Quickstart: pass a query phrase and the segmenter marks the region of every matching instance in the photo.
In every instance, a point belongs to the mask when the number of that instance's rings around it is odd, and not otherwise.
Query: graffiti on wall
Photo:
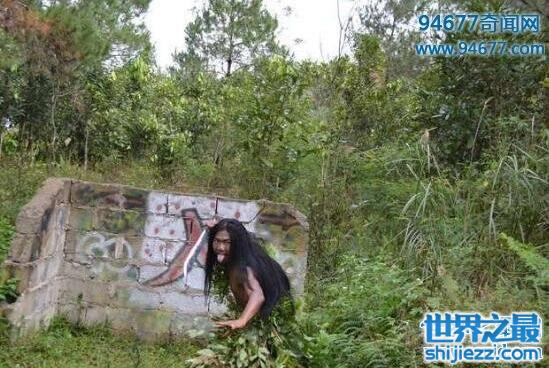
[[[138,268],[138,281],[146,286],[157,287],[173,284],[178,287],[202,289],[204,281],[204,271],[207,249],[207,229],[219,218],[235,218],[242,222],[246,229],[262,240],[290,276],[303,273],[305,262],[299,255],[306,249],[307,234],[299,219],[284,205],[261,202],[236,200],[211,196],[189,195],[154,192],[130,188],[120,188],[110,185],[75,184],[71,196],[71,201],[76,208],[71,212],[75,226],[87,232],[85,237],[81,238],[77,248],[90,256],[110,258],[116,262],[97,262],[113,272],[126,259]],[[121,273],[124,268],[118,268]],[[92,211],[87,209],[98,208]]]
[[[109,320],[114,328],[131,328],[143,335],[194,328],[198,316],[205,319],[208,308],[199,292],[204,283],[204,267],[207,249],[206,229],[218,218],[235,218],[260,239],[270,255],[278,261],[287,273],[295,291],[300,294],[304,283],[307,252],[307,222],[304,216],[290,206],[266,201],[245,201],[212,196],[164,193],[118,185],[81,182],[66,179],[53,188],[46,187],[21,218],[25,221],[18,221],[18,240],[12,246],[13,261],[7,261],[26,278],[19,285],[25,288],[9,315],[15,325],[37,327],[57,313],[65,314],[74,322],[90,324]],[[53,196],[51,204],[43,202],[44,193]],[[220,314],[224,309],[218,305]]]
[[[94,232],[95,233],[89,233],[80,238],[77,245],[77,249],[81,249],[84,253],[93,255],[96,257],[107,257],[114,260],[123,259],[131,259],[133,256],[133,252],[132,247],[123,236],[108,237],[103,234]],[[108,269],[112,271],[124,272],[130,269],[130,266],[125,263],[117,262],[103,262],[98,264],[99,267]]]
[[[184,279],[184,285],[196,288],[202,288],[204,281],[204,270],[207,252],[207,229],[214,224],[217,218],[230,217],[249,222],[257,217],[260,210],[255,202],[241,202],[221,200],[217,197],[186,196],[170,195],[168,199],[167,213],[175,218],[155,217],[153,213],[148,217],[146,235],[153,237],[170,238],[174,237],[184,240],[173,256],[169,255],[165,247],[166,255],[165,259],[168,264],[168,268],[157,275],[145,281],[145,285],[154,287],[166,285]],[[149,212],[156,211],[164,211],[163,198],[158,198],[152,192],[149,196]],[[152,257],[152,252],[145,255]],[[150,248],[145,247],[145,253]],[[184,228],[184,233],[179,234],[182,230]]]
[[[186,237],[186,244],[180,248],[171,261],[167,270],[144,283],[149,286],[162,286],[176,281],[182,277],[186,277],[195,268],[203,268],[206,262],[207,244],[207,233],[205,225],[198,216],[198,212],[196,208],[182,210],[182,218],[184,225]],[[188,280],[184,281],[187,285]]]

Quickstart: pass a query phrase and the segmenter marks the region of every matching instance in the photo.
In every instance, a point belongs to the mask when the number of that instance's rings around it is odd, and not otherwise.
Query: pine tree
[[[182,73],[191,73],[198,70],[212,70],[221,73],[225,76],[229,76],[236,70],[249,66],[254,59],[264,56],[283,51],[276,41],[275,34],[278,24],[277,20],[264,8],[261,0],[209,0],[205,8],[201,10],[193,22],[188,25],[185,31],[186,35],[186,51],[176,55],[176,61]]]

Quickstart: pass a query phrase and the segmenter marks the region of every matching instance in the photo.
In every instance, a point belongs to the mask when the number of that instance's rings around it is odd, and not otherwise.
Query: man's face
[[[230,238],[229,233],[225,230],[219,230],[215,235],[213,241],[213,249],[219,263],[223,263],[227,262],[229,256],[230,248]]]

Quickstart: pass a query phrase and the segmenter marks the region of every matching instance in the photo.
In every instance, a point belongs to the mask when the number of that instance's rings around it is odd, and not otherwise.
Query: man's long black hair
[[[227,264],[227,270],[236,272],[240,281],[247,282],[247,267],[251,268],[262,289],[265,299],[265,301],[260,310],[261,317],[265,318],[269,316],[279,300],[284,297],[291,297],[289,280],[286,274],[280,265],[267,254],[252,234],[248,232],[242,224],[238,220],[232,219],[222,219],[210,230],[208,240],[208,248],[205,271],[206,276],[204,290],[205,295],[209,298],[215,268],[219,266],[216,255],[213,249],[213,241],[217,232],[224,230],[228,232],[230,239],[230,246]]]

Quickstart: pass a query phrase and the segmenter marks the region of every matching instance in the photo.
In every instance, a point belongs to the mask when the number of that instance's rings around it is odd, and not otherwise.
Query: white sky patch
[[[288,47],[297,60],[310,59],[320,61],[326,61],[338,55],[340,27],[338,16],[338,0],[264,0],[264,5],[279,20],[278,38],[281,43]],[[194,19],[193,7],[201,8],[204,1],[200,0],[152,0],[145,18],[145,23],[151,34],[151,40],[155,46],[156,58],[158,64],[163,70],[173,63],[172,55],[176,52],[183,50],[185,45],[185,36],[184,31],[187,24]],[[354,1],[348,0],[339,0],[340,19],[345,24],[349,16],[353,11]]]

